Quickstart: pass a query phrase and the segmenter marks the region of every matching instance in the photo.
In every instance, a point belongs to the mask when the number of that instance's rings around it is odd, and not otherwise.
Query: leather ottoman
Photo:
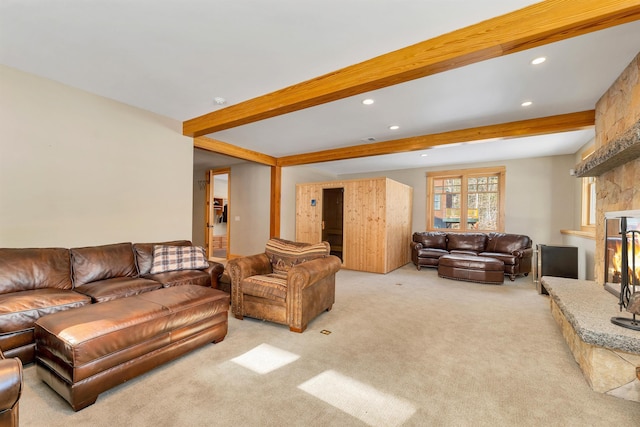
[[[186,285],[156,290],[134,296],[86,306],[41,317],[35,325],[37,375],[69,403],[73,409],[77,411],[94,403],[100,393],[127,381],[206,343],[223,341],[227,331],[229,296],[222,291],[197,285]]]
[[[440,257],[438,265],[438,273],[439,277],[467,281],[491,284],[500,284],[504,283],[504,265],[503,261],[493,258],[460,254],[451,254]]]

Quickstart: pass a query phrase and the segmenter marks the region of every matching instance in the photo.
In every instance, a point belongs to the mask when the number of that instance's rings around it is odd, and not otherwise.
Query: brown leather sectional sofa
[[[19,359],[15,358],[6,359],[0,349],[0,426],[19,426],[19,400],[21,395],[23,383],[22,369],[22,365]]]
[[[457,254],[493,258],[501,260],[504,264],[504,274],[509,276],[512,281],[519,275],[527,275],[531,272],[533,251],[531,239],[525,235],[492,232],[488,233],[477,233],[471,232],[463,233],[433,231],[435,232],[417,232],[413,234],[411,245],[412,259],[419,271],[422,266],[437,267],[441,256],[449,254]]]
[[[18,357],[26,364],[35,361],[35,349],[34,326],[36,321],[43,316],[96,303],[114,300],[172,286],[192,284],[216,288],[224,267],[220,263],[209,263],[208,269],[173,271],[156,274],[150,274],[154,243],[119,243],[107,245],[71,249],[61,248],[0,248],[0,348],[7,357]],[[178,246],[190,246],[191,242],[184,240],[156,244]]]

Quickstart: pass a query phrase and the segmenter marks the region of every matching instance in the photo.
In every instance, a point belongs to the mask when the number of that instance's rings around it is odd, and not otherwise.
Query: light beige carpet
[[[21,426],[371,426],[633,426],[640,420],[640,404],[593,392],[588,386],[550,314],[548,297],[538,295],[530,278],[520,278],[500,286],[487,285],[439,279],[434,269],[418,271],[411,264],[385,275],[342,270],[337,277],[337,297],[333,310],[318,317],[303,334],[290,333],[287,327],[251,319],[240,321],[230,316],[228,335],[222,343],[209,345],[100,395],[94,405],[76,413],[37,377],[34,366],[25,367],[25,388],[20,404]]]

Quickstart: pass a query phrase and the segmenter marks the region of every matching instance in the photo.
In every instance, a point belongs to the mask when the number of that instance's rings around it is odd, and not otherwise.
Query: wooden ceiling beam
[[[194,140],[194,147],[236,158],[271,166],[276,166],[277,162],[276,158],[265,154],[243,148],[221,141],[206,137],[196,137]]]
[[[498,138],[513,138],[548,134],[586,129],[591,128],[595,125],[595,110],[586,111],[553,116],[478,127],[406,138],[394,140],[320,151],[277,158],[277,164],[282,167],[318,163],[327,161],[342,160],[396,153],[422,150],[448,144]]]
[[[475,63],[615,26],[640,19],[640,3],[636,0],[546,0],[513,12],[478,23],[371,59],[288,87],[262,96],[255,98],[183,122],[183,135],[196,137],[254,122],[416,79]]]

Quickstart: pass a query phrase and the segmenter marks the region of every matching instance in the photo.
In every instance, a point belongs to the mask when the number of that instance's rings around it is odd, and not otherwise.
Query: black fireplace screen
[[[607,280],[611,280],[614,285],[619,283],[619,304],[620,311],[626,309],[632,313],[632,319],[624,316],[610,318],[612,323],[619,326],[640,331],[640,321],[636,318],[640,313],[637,309],[637,297],[635,293],[640,291],[640,221],[638,217],[628,217],[623,215],[618,218],[606,218],[606,257],[605,268]]]
[[[640,218],[636,217],[618,217],[616,218],[607,218],[605,224],[606,245],[605,256],[605,283],[611,285],[617,288],[621,286],[624,273],[626,271],[628,278],[627,284],[631,287],[640,283]],[[626,253],[623,253],[623,246],[626,246]],[[626,245],[623,243],[623,235],[626,240]]]

